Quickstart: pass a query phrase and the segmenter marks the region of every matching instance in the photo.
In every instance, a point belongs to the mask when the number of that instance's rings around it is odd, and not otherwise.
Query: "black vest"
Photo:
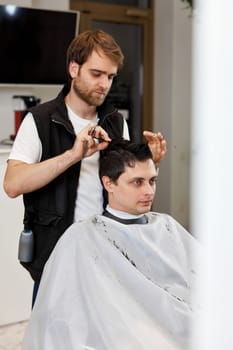
[[[30,273],[34,280],[40,280],[44,265],[58,240],[63,233],[73,222],[76,197],[80,171],[81,162],[72,166],[46,186],[38,190],[23,196],[25,209],[24,223],[25,227],[31,228],[34,234],[35,247],[33,263],[21,263]],[[33,115],[42,145],[42,156],[41,161],[45,160],[60,154],[71,148],[75,139],[75,135],[73,127],[69,120],[66,107],[64,102],[64,98],[68,91],[65,86],[56,99],[34,107],[29,110]],[[111,138],[122,137],[123,131],[123,117],[116,109],[109,105],[103,104],[98,110],[99,124],[106,130]]]

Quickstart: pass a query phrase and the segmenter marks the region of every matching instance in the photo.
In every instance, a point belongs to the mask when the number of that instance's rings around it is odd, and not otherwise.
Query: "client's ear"
[[[107,176],[103,176],[102,178],[102,182],[104,187],[107,192],[112,192],[112,187],[113,183],[111,179]]]

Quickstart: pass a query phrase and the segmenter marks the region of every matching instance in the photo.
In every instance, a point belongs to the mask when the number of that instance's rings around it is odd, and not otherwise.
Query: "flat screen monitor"
[[[74,11],[60,11],[30,8],[8,5],[0,5],[0,84],[41,84],[52,85],[63,84],[66,80],[67,76],[66,69],[66,52],[69,45],[73,38],[78,34],[79,18],[79,13]]]

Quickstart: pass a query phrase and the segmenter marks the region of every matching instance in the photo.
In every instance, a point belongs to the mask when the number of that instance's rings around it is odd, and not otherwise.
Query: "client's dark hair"
[[[103,151],[100,158],[99,173],[100,179],[102,179],[102,176],[107,176],[115,182],[124,171],[126,166],[133,167],[136,161],[141,161],[141,162],[145,161],[149,159],[153,159],[152,154],[148,145],[144,143],[135,143],[127,140],[121,139],[115,139],[110,142],[108,147]]]

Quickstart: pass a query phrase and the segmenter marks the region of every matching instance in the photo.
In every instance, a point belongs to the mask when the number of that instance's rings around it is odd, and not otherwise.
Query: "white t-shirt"
[[[98,167],[99,151],[94,154],[82,160],[79,180],[79,184],[77,189],[77,193],[75,209],[74,222],[82,220],[94,214],[101,214],[103,209],[103,202],[102,187],[98,173]],[[9,159],[18,160],[30,164],[39,162],[42,154],[42,146],[32,114],[28,113],[24,119],[19,129],[10,154]],[[97,123],[98,119],[97,117],[93,120],[83,119],[77,115],[67,106],[69,118],[74,128],[76,134],[90,122]],[[129,139],[128,125],[124,119],[123,138]]]

